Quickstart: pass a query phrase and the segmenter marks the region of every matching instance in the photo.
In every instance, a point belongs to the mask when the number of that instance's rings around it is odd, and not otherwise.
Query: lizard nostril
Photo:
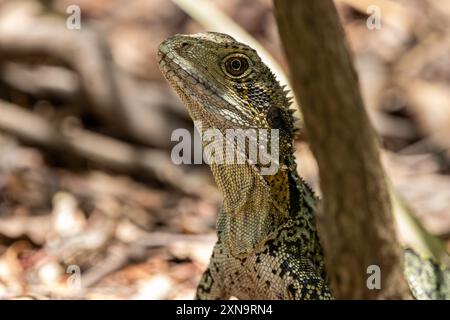
[[[182,49],[184,49],[188,47],[189,45],[189,43],[187,42],[183,42],[178,46]]]

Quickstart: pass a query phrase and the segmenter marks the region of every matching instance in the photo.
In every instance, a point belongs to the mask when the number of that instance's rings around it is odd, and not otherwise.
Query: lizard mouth
[[[172,52],[165,53],[161,47],[158,53],[159,61],[158,62],[160,70],[168,81],[176,85],[177,88],[193,91],[199,91],[204,95],[208,96],[219,95],[219,92],[212,86],[209,83],[201,74],[192,70],[189,62],[177,54],[176,58]]]

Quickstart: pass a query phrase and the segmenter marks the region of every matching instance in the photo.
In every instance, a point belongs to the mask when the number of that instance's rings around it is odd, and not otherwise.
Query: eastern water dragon
[[[217,185],[223,196],[223,204],[218,216],[217,226],[218,240],[214,248],[210,262],[199,283],[196,299],[226,299],[232,296],[242,299],[332,299],[333,297],[327,282],[322,251],[316,227],[314,213],[317,200],[313,192],[298,174],[294,155],[293,140],[295,131],[293,113],[287,93],[270,70],[261,60],[255,50],[225,34],[209,32],[191,35],[176,35],[165,40],[160,46],[158,54],[159,66],[166,79],[182,99],[195,123],[204,129],[213,129],[225,134],[228,129],[277,129],[279,150],[278,170],[272,174],[261,174],[260,164],[250,161],[242,163],[209,163]],[[450,299],[450,271],[418,256],[408,249],[405,253],[405,273],[413,295],[420,299]]]

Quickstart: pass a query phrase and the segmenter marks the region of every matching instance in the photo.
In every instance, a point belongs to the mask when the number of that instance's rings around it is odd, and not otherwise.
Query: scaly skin
[[[242,164],[210,164],[214,178],[224,198],[223,205],[219,213],[217,225],[218,240],[213,251],[209,266],[204,273],[197,290],[196,299],[226,299],[232,296],[242,299],[333,299],[326,279],[322,251],[317,233],[314,215],[316,199],[312,191],[298,175],[293,150],[294,121],[285,92],[269,69],[260,59],[255,50],[225,34],[215,33],[201,33],[192,35],[176,35],[164,41],[160,46],[158,54],[160,69],[168,81],[182,99],[195,123],[201,123],[201,130],[215,128],[225,136],[226,129],[277,129],[279,133],[279,170],[271,175],[260,175],[262,164],[247,161]],[[248,152],[241,150],[245,155],[248,161]],[[428,297],[424,290],[422,298]],[[417,272],[415,280],[421,276]],[[205,148],[208,143],[203,141]]]

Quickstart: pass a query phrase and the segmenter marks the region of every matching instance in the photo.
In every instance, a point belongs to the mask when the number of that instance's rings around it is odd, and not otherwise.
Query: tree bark
[[[323,199],[318,214],[319,229],[324,250],[327,270],[333,294],[337,299],[401,299],[410,297],[409,290],[403,275],[402,250],[396,238],[387,185],[380,161],[377,137],[370,123],[360,94],[357,76],[345,40],[344,33],[332,0],[275,0],[275,12],[281,38],[290,68],[294,90],[302,107],[306,129],[310,140],[310,146],[318,162]],[[376,284],[370,276],[374,274],[368,267],[374,265],[380,267],[381,289],[368,289],[368,283]]]

